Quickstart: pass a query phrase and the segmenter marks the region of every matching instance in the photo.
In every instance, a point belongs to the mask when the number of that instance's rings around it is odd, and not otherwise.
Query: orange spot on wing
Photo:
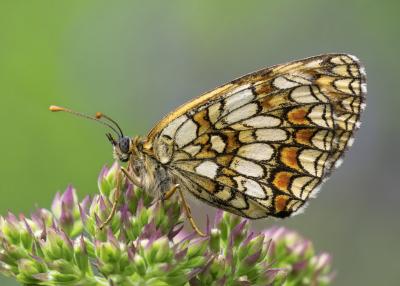
[[[288,172],[278,172],[275,176],[273,182],[274,185],[280,190],[286,192],[288,192],[288,189],[291,177],[293,176],[293,174]]]
[[[207,109],[205,109],[195,114],[193,118],[195,122],[197,122],[199,125],[199,129],[198,134],[200,134],[200,135],[207,131],[211,127],[210,122],[206,119],[207,113]]]
[[[287,203],[289,199],[289,196],[284,195],[280,195],[275,198],[275,208],[276,212],[280,212],[285,210],[286,208]]]
[[[196,176],[196,183],[199,185],[209,193],[214,193],[216,189],[215,187],[216,187],[212,180],[210,179],[198,176]]]
[[[233,155],[224,155],[222,156],[218,156],[217,159],[217,163],[220,165],[225,166],[229,166],[233,158]]]
[[[235,185],[232,179],[230,178],[232,177],[226,176],[219,176],[216,180],[222,184],[230,187],[233,188]]]
[[[226,133],[227,138],[225,142],[226,144],[226,153],[230,153],[235,150],[239,148],[240,146],[240,144],[237,137],[235,133]]]
[[[200,136],[194,141],[194,144],[206,145],[208,142],[210,138],[211,137],[207,134],[204,134]]]
[[[294,169],[299,170],[301,170],[300,169],[297,158],[298,158],[298,153],[299,149],[295,147],[286,147],[282,149],[280,158],[283,163],[288,166]]]
[[[211,145],[209,144],[205,145],[204,145],[199,153],[197,153],[195,157],[199,159],[214,158],[216,157],[216,152],[212,150],[211,149]]]
[[[300,129],[300,130],[296,132],[295,136],[296,140],[298,143],[307,145],[311,144],[311,139],[314,133],[314,130],[310,129]]]
[[[227,168],[224,168],[221,170],[221,174],[223,174],[227,176],[235,176],[238,174],[232,170]]]
[[[281,95],[268,95],[259,100],[263,108],[263,111],[267,111],[273,109],[282,105],[286,103],[288,99],[287,100],[287,95],[283,95],[279,94]]]
[[[309,124],[309,122],[306,117],[308,113],[308,108],[302,107],[300,108],[296,108],[291,110],[288,114],[288,119],[291,123],[300,125],[304,125]]]
[[[316,80],[315,83],[321,87],[324,88],[331,90],[334,89],[333,86],[333,82],[335,78],[330,76],[322,76]]]
[[[259,94],[268,94],[272,92],[273,91],[273,87],[268,83],[264,83],[266,84],[257,85],[256,88],[256,93]]]

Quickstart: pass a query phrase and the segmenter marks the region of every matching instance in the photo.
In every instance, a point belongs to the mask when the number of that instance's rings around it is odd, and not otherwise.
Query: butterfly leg
[[[140,187],[142,186],[139,179],[138,178],[131,175],[125,168],[122,167],[120,168],[121,170],[127,178],[129,180],[136,186]]]
[[[109,215],[105,221],[101,224],[100,229],[101,230],[111,221],[114,216],[116,212],[118,203],[121,195],[120,184],[121,180],[119,176],[120,173],[118,171],[117,183],[116,192],[115,190],[112,209]],[[121,166],[120,170],[126,177],[129,180],[135,185],[137,186],[141,186],[141,185],[138,178],[131,176],[127,170]]]
[[[164,200],[169,199],[177,190],[178,192],[180,197],[184,208],[186,213],[187,218],[189,221],[192,227],[198,235],[204,237],[206,236],[199,228],[195,222],[192,216],[190,207],[187,202],[179,185],[180,184],[176,184],[168,191],[162,196],[162,200]]]
[[[118,203],[121,195],[120,184],[121,183],[120,172],[117,172],[117,184],[116,189],[114,193],[114,197],[113,202],[112,209],[109,215],[105,221],[100,225],[99,229],[102,230],[106,225],[110,223],[116,212]]]
[[[177,184],[175,185],[168,191],[162,194],[162,196],[161,200],[163,201],[167,200],[171,198],[173,194],[175,194],[178,189],[179,185],[180,184]]]

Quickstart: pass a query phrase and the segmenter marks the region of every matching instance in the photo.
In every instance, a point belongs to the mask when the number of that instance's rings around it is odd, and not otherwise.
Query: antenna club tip
[[[65,109],[61,107],[53,105],[51,105],[50,107],[49,105],[49,110],[53,112],[64,111]]]
[[[99,119],[103,117],[103,114],[100,112],[96,112],[95,116],[97,120],[98,119]]]

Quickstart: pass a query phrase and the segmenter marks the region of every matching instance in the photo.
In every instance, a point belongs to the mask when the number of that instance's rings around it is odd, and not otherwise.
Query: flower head
[[[22,215],[16,216],[10,213],[0,219],[0,272],[13,277],[21,283],[31,285],[138,285],[151,281],[152,285],[225,285],[282,285],[285,281],[297,285],[327,285],[332,279],[330,268],[331,256],[325,253],[316,254],[311,243],[296,233],[283,228],[272,228],[260,233],[251,232],[248,220],[218,210],[212,225],[208,225],[207,237],[199,237],[194,233],[188,233],[183,228],[184,216],[179,202],[173,198],[161,204],[145,192],[129,183],[123,176],[119,176],[119,166],[115,164],[109,169],[103,167],[98,180],[99,194],[79,201],[76,190],[70,185],[63,194],[57,193],[50,210],[40,208],[28,218]],[[121,186],[122,195],[117,204],[116,214],[105,228],[100,229],[100,225],[106,220],[111,211],[117,186]]]

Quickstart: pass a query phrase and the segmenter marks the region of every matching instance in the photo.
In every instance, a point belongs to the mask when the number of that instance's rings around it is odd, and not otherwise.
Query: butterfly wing
[[[182,106],[159,122],[148,135],[148,140],[144,145],[160,163],[165,165],[179,181],[181,185],[195,196],[215,206],[245,217],[258,218],[269,216],[285,217],[299,211],[311,196],[315,195],[319,186],[328,175],[334,166],[340,164],[344,151],[353,143],[353,133],[359,126],[360,114],[365,105],[366,79],[364,69],[355,57],[347,54],[327,54],[270,67],[244,76],[203,95],[196,99]]]

